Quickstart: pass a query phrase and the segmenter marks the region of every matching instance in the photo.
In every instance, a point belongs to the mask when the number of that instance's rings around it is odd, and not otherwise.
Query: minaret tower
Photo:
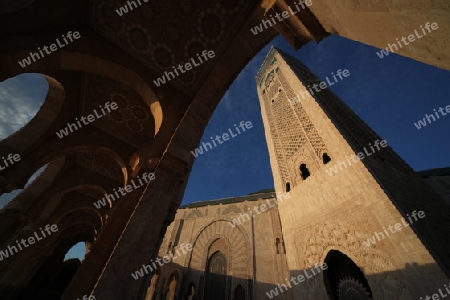
[[[276,193],[290,192],[291,198],[279,203],[279,208],[289,268],[293,276],[299,275],[317,264],[327,263],[328,268],[304,282],[302,286],[292,290],[296,299],[392,299],[408,299],[413,296],[419,298],[439,289],[449,282],[447,277],[450,273],[450,231],[449,206],[389,147],[388,142],[382,139],[330,90],[334,84],[352,75],[350,70],[330,70],[330,77],[320,80],[307,67],[291,56],[273,47],[266,57],[256,77],[257,89],[266,136]]]

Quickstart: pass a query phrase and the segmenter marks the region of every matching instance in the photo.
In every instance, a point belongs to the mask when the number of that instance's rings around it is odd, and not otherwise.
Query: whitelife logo
[[[210,51],[204,50],[201,55],[205,61],[203,61],[198,53],[197,52],[197,57],[199,61],[199,64],[196,64],[195,60],[196,59],[192,58],[191,59],[192,64],[188,62],[184,64],[185,70],[183,69],[183,65],[179,63],[178,67],[173,66],[172,68],[174,69],[175,74],[171,71],[165,71],[163,76],[159,78],[156,79],[158,80],[153,80],[154,84],[158,87],[161,85],[166,83],[166,79],[167,77],[167,82],[176,77],[180,75],[177,70],[177,67],[181,73],[185,73],[190,70],[192,69],[192,65],[194,66],[195,67],[199,66],[203,63],[204,63],[208,60],[208,56],[210,58],[215,58],[215,54],[213,50],[208,50]],[[173,76],[172,77],[171,79],[169,75]]]
[[[139,6],[142,6],[141,0],[136,0],[136,1],[131,1],[127,1],[127,4],[123,6],[118,9],[116,9],[116,11],[119,16],[123,16],[125,14],[129,12],[128,9],[129,6],[131,12],[134,8],[137,8],[139,3]],[[145,3],[149,2],[149,0],[142,0]],[[137,1],[138,3],[138,4],[135,2]],[[134,7],[133,6],[134,4]]]
[[[45,229],[39,228],[40,230],[41,235],[38,234],[38,232],[34,232],[34,236],[28,237],[27,241],[26,239],[21,239],[21,241],[16,240],[17,247],[15,246],[11,246],[9,245],[5,251],[0,250],[0,261],[13,255],[35,243],[54,233],[58,231],[58,228],[56,224],[51,225],[47,224],[44,228]],[[17,248],[18,246],[19,250]]]
[[[203,142],[201,146],[193,151],[190,151],[194,157],[196,157],[200,154],[203,154],[203,148],[207,153],[208,149],[206,146],[209,146],[212,151],[213,147],[209,142]],[[215,138],[211,137],[210,138],[215,147],[218,147],[217,146],[214,140],[216,140],[219,144],[223,144],[224,142],[229,140],[230,136],[229,137],[228,133],[224,133],[220,136],[218,135],[217,134]],[[244,121],[240,121],[239,127],[245,132],[245,128],[250,129],[253,127],[252,123],[248,120],[244,125]],[[239,129],[235,123],[234,125],[236,130],[238,134],[233,134],[233,133],[230,127],[228,130],[232,138],[236,137],[237,136],[241,133]],[[223,141],[221,141],[220,137],[222,137]]]
[[[386,236],[381,232],[374,232],[374,236],[371,238],[367,239],[367,241],[363,241],[363,243],[368,247],[372,246],[371,245],[371,244],[375,245],[376,241],[377,242],[375,238],[379,241],[389,236],[389,234],[385,227],[383,227],[384,233],[385,231]],[[410,223],[406,222],[405,218],[400,219],[402,223],[401,223],[397,223],[393,226],[394,225],[389,225],[388,228],[391,233],[394,233],[402,230],[402,224],[403,223],[404,228],[405,227],[409,227],[409,225],[413,223],[413,221],[408,213],[407,215],[409,222]],[[416,221],[420,220],[416,217],[423,218],[425,217],[425,212],[423,211],[414,211],[410,214]]]
[[[277,284],[277,287],[273,289],[268,292],[266,292],[266,295],[271,299],[279,295],[278,290],[279,289],[281,294],[282,293],[288,290],[288,287],[292,288],[291,282],[295,285],[297,285],[305,281],[305,276],[307,280],[308,279],[312,278],[317,275],[321,273],[320,272],[325,270],[329,268],[328,267],[326,263],[320,264],[316,263],[315,266],[310,268],[309,270],[312,275],[308,274],[308,270],[303,270],[304,275],[301,274],[296,277],[292,276],[291,276],[290,280],[285,279],[287,280],[285,284]],[[314,268],[317,272],[317,274],[314,272]],[[284,288],[285,290],[281,289]]]
[[[127,194],[147,184],[151,181],[155,179],[155,174],[153,173],[144,173],[142,176],[143,182],[140,177],[139,175],[136,179],[139,181],[139,185],[135,184],[134,180],[135,179],[131,180],[131,184],[126,185],[124,189],[123,190],[120,186],[117,192],[115,188],[113,190],[113,194],[104,194],[104,197],[99,200],[98,201],[93,203],[94,206],[98,209],[99,209],[107,205],[107,200],[111,200],[114,201]],[[120,193],[121,195],[118,194]]]
[[[43,50],[46,54],[50,54],[65,46],[69,44],[67,40],[68,38],[71,43],[75,39],[79,39],[81,36],[79,32],[77,31],[73,32],[69,31],[66,36],[62,35],[64,43],[66,44],[62,44],[59,39],[58,37],[56,40],[57,44],[53,43],[48,47],[44,45],[42,51],[40,47],[38,47],[38,52],[40,53],[36,53],[30,52],[29,56],[21,61],[18,62],[21,67],[24,68],[32,63],[32,61],[35,62],[45,56],[43,52]]]
[[[402,37],[401,40],[404,44],[405,46],[410,44],[405,40],[407,39],[411,43],[415,41],[417,36],[417,40],[427,35],[427,33],[422,26],[421,24],[420,27],[422,30],[423,36],[420,35],[417,31],[418,30],[414,30],[415,35],[413,34],[408,35],[408,37]],[[393,47],[394,48],[395,46],[395,51],[398,51],[398,48],[396,44],[392,44],[388,43],[388,47],[386,47],[386,48],[376,52],[376,53],[380,59],[384,58],[384,57],[389,55],[390,52],[394,53]],[[434,30],[438,30],[438,23],[434,22],[430,24],[428,21],[425,25],[426,30],[427,29],[428,33],[432,33],[431,32],[430,28]],[[396,39],[398,44],[401,49],[402,45],[398,39],[397,37]]]
[[[108,102],[104,104],[107,111],[106,113],[101,104],[100,106],[99,106],[103,115],[98,114],[96,109],[94,109],[94,114],[91,114],[86,117],[82,116],[80,118],[84,125],[87,125],[91,122],[95,121],[97,116],[97,120],[98,119],[106,115],[112,111],[110,110],[114,110],[118,109],[118,106],[116,102],[112,102],[111,104]],[[75,118],[77,124],[69,123],[68,123],[66,127],[62,129],[58,132],[56,132],[56,135],[61,139],[66,136],[69,135],[69,129],[71,134],[72,133],[76,130],[80,129],[83,126],[78,119],[79,118]]]
[[[267,205],[263,203],[264,204],[256,205],[252,208],[258,215],[276,206],[280,203],[285,199],[289,199],[291,195],[287,192],[288,193],[279,194],[273,199],[274,201],[273,205],[270,201],[270,199],[266,199],[266,201]],[[238,217],[229,222],[229,225],[233,228],[234,228],[239,225],[240,225],[244,222],[249,220],[254,217],[254,215],[253,211],[249,208],[247,213],[240,213]],[[257,209],[259,208],[260,210]]]
[[[291,105],[296,105],[294,104],[300,103],[301,99],[306,100],[309,95],[314,96],[314,92],[319,93],[323,90],[327,89],[328,87],[333,85],[339,82],[339,81],[336,76],[338,76],[341,81],[345,78],[350,76],[350,73],[348,69],[343,69],[345,70],[338,69],[335,75],[333,71],[331,74],[332,78],[333,76],[334,81],[330,81],[330,80],[327,75],[325,78],[326,80],[326,84],[323,80],[319,83],[314,83],[313,82],[312,87],[308,84],[305,91],[300,91],[300,95],[298,95],[288,100]]]
[[[425,114],[425,118],[422,119],[424,120],[420,120],[416,123],[414,123],[417,129],[421,129],[421,128],[426,126],[427,124],[426,119],[430,125],[433,120],[433,122],[437,120],[436,119],[431,113],[431,115]],[[450,105],[447,105],[445,108],[446,113],[444,113],[444,108],[441,107],[437,110],[443,115],[441,116],[446,116],[449,112],[450,114]],[[439,119],[440,119],[439,115],[436,110],[437,109],[433,109],[434,112],[438,120]],[[432,121],[430,119],[431,117]]]
[[[298,3],[294,1],[295,8],[298,10],[294,11],[289,5],[288,7],[289,11],[284,11],[281,13],[276,12],[275,16],[278,21],[279,22],[284,21],[282,20],[287,19],[291,16],[296,14],[302,10],[306,9],[306,5],[308,7],[312,5],[312,1],[310,0],[300,0]],[[264,28],[267,29],[272,26],[276,25],[277,22],[271,14],[267,19],[270,19],[268,20],[262,20],[261,24],[250,29],[253,34],[256,35],[264,30]],[[301,8],[299,6],[300,4]]]
[[[163,256],[162,258],[158,257],[156,261],[160,267],[174,260],[182,255],[184,255],[188,252],[193,250],[193,245],[189,243],[185,244],[183,243],[178,246],[176,250],[176,255],[172,252],[169,253],[169,256]],[[153,271],[157,269],[157,267],[155,263],[152,258],[151,262],[151,265],[142,265],[143,267],[130,275],[136,280],[144,276],[144,270],[146,275]],[[183,253],[181,255],[179,251],[179,250],[181,249]],[[161,260],[163,260],[162,264]]]
[[[376,140],[373,147],[371,143],[368,144],[372,151],[373,152],[367,151],[366,147],[362,148],[367,156],[365,156],[363,152],[358,152],[356,157],[353,153],[350,157],[354,163],[356,163],[365,158],[374,154],[376,151],[374,147],[376,147],[378,151],[382,150],[380,147],[384,148],[388,146],[388,144],[386,140],[381,140],[383,141]],[[352,164],[347,155],[346,158],[348,165],[343,161],[340,161],[332,167],[331,167],[325,171],[330,176],[332,176],[337,173],[344,168],[341,167],[343,166],[346,168]]]
[[[0,162],[0,171],[3,170],[17,162],[18,162],[22,159],[21,158],[19,154],[9,154],[5,160],[5,157],[2,157],[2,162]],[[2,163],[3,161],[3,165],[2,167]]]

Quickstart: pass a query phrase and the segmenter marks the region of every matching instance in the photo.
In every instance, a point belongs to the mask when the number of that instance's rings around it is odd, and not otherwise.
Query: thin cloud
[[[4,139],[18,130],[28,123],[36,114],[38,112],[44,101],[48,90],[48,85],[44,77],[39,74],[22,74],[0,83],[0,140]]]

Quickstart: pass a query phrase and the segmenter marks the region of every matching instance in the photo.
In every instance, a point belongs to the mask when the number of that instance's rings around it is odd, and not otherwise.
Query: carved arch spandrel
[[[59,158],[63,156],[67,156],[73,154],[96,152],[108,156],[115,161],[120,169],[123,176],[123,186],[125,187],[128,181],[128,171],[126,165],[121,156],[114,151],[107,147],[100,146],[96,145],[77,145],[75,146],[70,146],[59,149],[45,156],[40,158],[35,164],[33,168],[32,167],[28,174],[33,174],[37,170],[43,165],[45,165],[49,161]]]
[[[149,84],[135,72],[123,66],[93,55],[77,52],[69,52],[62,50],[57,51],[48,56],[33,63],[23,68],[16,62],[28,56],[31,49],[24,50],[12,53],[4,54],[0,60],[0,65],[3,61],[16,63],[5,63],[5,68],[1,71],[11,77],[24,72],[39,72],[44,73],[48,70],[63,70],[84,72],[102,76],[118,82],[128,86],[135,90],[141,97],[148,107],[154,119],[155,125],[154,137],[158,134],[163,122],[163,111],[160,103]]]
[[[397,276],[388,273],[398,268],[389,254],[381,250],[380,245],[373,244],[368,248],[363,242],[372,237],[361,231],[352,229],[342,223],[336,221],[334,222],[327,222],[303,229],[301,234],[297,234],[295,238],[297,264],[299,270],[309,269],[317,263],[323,263],[328,253],[332,250],[337,250],[348,256],[356,265],[362,269],[371,287],[383,287],[380,289],[373,289],[375,299],[409,299],[411,294],[407,288]],[[303,297],[308,297],[322,294],[322,299],[327,299],[322,276],[315,276],[310,280],[304,281],[308,288],[301,290],[304,291]],[[378,276],[369,276],[374,274]]]
[[[209,248],[213,242],[220,238],[224,240],[227,243],[230,255],[227,259],[229,262],[230,275],[242,278],[252,278],[252,273],[253,263],[252,265],[251,243],[245,231],[238,226],[233,228],[230,224],[229,220],[220,219],[211,222],[202,228],[200,230],[194,240],[193,245],[193,249],[190,254],[188,265],[189,269],[196,270],[204,270],[206,265]],[[242,266],[246,266],[246,268],[242,268]]]

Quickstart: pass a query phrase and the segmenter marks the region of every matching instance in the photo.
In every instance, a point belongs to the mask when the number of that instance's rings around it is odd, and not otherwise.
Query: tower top
[[[273,63],[274,61],[273,59],[276,53],[280,52],[281,51],[277,48],[273,46],[272,45],[269,51],[265,57],[255,77],[255,81],[256,81],[258,85],[262,79],[263,74],[267,67]]]
[[[263,79],[263,76],[267,68],[271,65],[276,61],[275,55],[278,54],[284,59],[288,61],[295,61],[300,64],[303,65],[298,60],[298,59],[272,45],[266,56],[263,61],[255,77],[255,82],[256,80],[257,85],[260,85]]]

